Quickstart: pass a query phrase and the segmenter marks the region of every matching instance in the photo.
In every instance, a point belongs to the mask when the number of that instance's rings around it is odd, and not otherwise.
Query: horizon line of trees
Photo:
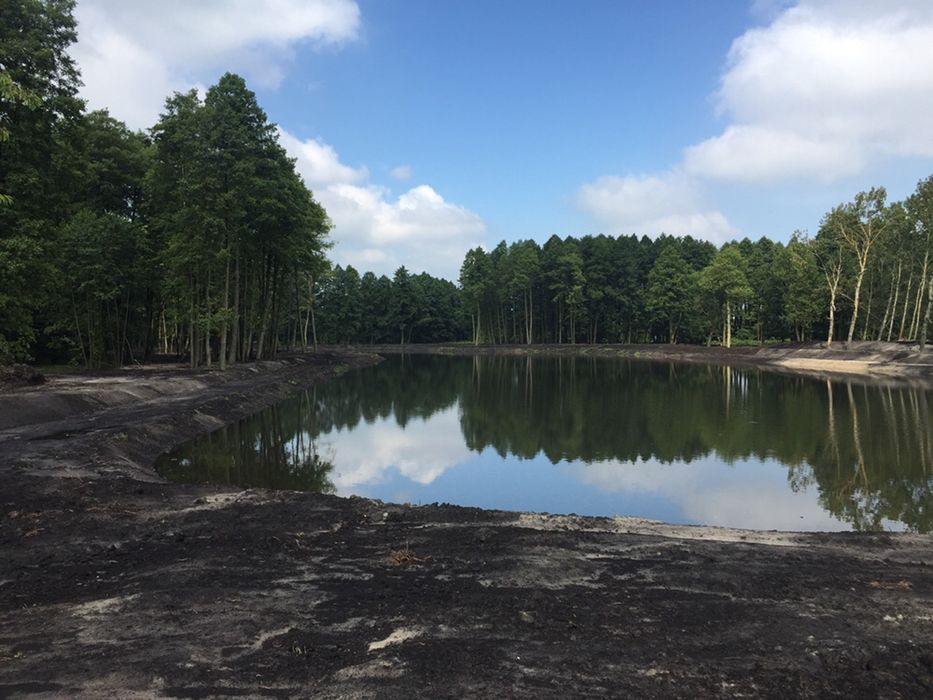
[[[881,187],[858,193],[851,202],[840,204],[824,216],[815,238],[795,231],[787,245],[767,239],[732,241],[719,247],[689,237],[586,236],[579,238],[553,236],[541,247],[532,239],[500,244],[490,252],[477,247],[466,254],[459,279],[471,325],[472,343],[596,342],[718,342],[729,348],[734,341],[761,344],[769,340],[888,340],[917,340],[925,347],[933,298],[933,277],[930,258],[933,227],[933,176],[919,182],[914,193],[904,201],[887,204],[887,192]]]
[[[914,193],[902,202],[888,203],[885,188],[873,188],[834,208],[823,217],[815,238],[796,231],[786,244],[768,239],[731,241],[721,246],[687,236],[552,236],[542,245],[533,240],[503,241],[490,251],[478,247],[466,252],[457,287],[423,274],[417,277],[433,282],[402,287],[393,280],[338,267],[322,279],[321,318],[328,318],[325,343],[358,343],[470,341],[474,344],[591,343],[646,343],[763,344],[769,341],[793,341],[914,340],[925,349],[933,299],[933,265],[930,260],[933,225],[933,176],[919,182]],[[432,285],[448,286],[439,294]]]
[[[691,237],[551,236],[543,245],[529,239],[466,252],[458,284],[400,267],[391,278],[331,264],[326,255],[331,223],[278,141],[276,131],[241,77],[227,73],[201,97],[194,91],[170,95],[158,122],[146,133],[132,131],[105,111],[88,112],[78,94],[81,75],[66,50],[77,38],[73,0],[10,0],[0,5],[0,336],[0,360],[79,361],[87,367],[127,364],[162,352],[186,357],[192,366],[213,366],[274,355],[280,348],[303,349],[325,343],[451,342],[516,343],[685,342],[730,345],[786,340],[917,340],[925,348],[933,298],[933,267],[930,256],[933,221],[933,176],[922,181],[906,201],[889,203],[883,187],[863,192],[825,214],[814,238],[795,232],[788,243],[745,239],[718,246]]]

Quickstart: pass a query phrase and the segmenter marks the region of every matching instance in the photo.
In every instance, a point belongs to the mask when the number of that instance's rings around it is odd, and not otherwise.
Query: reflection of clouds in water
[[[589,464],[578,462],[562,465],[564,469],[584,483],[606,491],[660,495],[680,507],[684,520],[706,525],[761,529],[806,530],[833,530],[848,529],[848,525],[833,517],[820,505],[815,488],[794,492],[788,487],[786,467],[771,459],[762,463],[737,461],[727,469],[713,458],[686,463],[662,464],[653,460],[630,463],[611,460]]]
[[[399,473],[418,484],[430,484],[449,468],[470,459],[472,454],[464,444],[460,431],[458,409],[453,407],[434,414],[428,420],[412,419],[403,430],[394,418],[379,419],[372,424],[360,423],[352,432],[338,431],[319,437],[319,444],[327,446],[333,455],[335,467],[331,477],[339,495],[359,493],[359,487],[382,482],[390,469],[397,469]]]

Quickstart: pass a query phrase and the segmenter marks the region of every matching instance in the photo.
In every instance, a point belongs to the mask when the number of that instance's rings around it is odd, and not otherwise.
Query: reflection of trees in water
[[[796,488],[817,484],[823,505],[835,515],[862,529],[877,529],[885,518],[924,532],[933,528],[933,427],[930,422],[930,393],[919,389],[861,386],[850,383],[825,383],[764,372],[728,368],[609,361],[592,358],[491,358],[474,358],[470,391],[462,397],[461,425],[468,446],[476,451],[488,447],[527,459],[543,452],[553,463],[561,459],[691,461],[715,452],[729,462],[741,459],[775,459],[788,466],[790,484]]]
[[[442,357],[401,355],[389,358],[379,365],[354,371],[341,377],[339,381],[332,381],[307,391],[315,413],[315,425],[318,433],[328,433],[335,429],[354,429],[362,419],[368,424],[394,416],[399,426],[404,427],[413,419],[426,419],[437,412],[454,406],[461,391],[462,381],[469,376],[463,372],[463,362]]]
[[[884,519],[901,522],[913,529],[925,532],[933,530],[933,472],[931,468],[933,445],[929,408],[930,393],[916,389],[875,388],[850,384],[836,385],[827,382],[823,393],[826,410],[826,437],[823,448],[814,459],[792,469],[793,478],[819,485],[823,505],[838,517],[850,522],[858,529],[878,529]]]
[[[333,464],[319,454],[314,436],[314,415],[307,393],[218,430],[162,458],[156,466],[162,474],[173,480],[254,487],[332,493],[335,489],[329,477]]]
[[[729,368],[587,358],[399,356],[374,367],[349,373],[197,443],[190,458],[209,465],[210,481],[328,491],[331,465],[316,453],[316,436],[394,416],[400,427],[456,405],[459,399],[461,429],[467,446],[477,452],[489,447],[499,454],[530,458],[542,453],[551,460],[692,461],[715,452],[728,462],[743,459],[776,459],[787,466],[790,484],[795,490],[816,484],[826,509],[858,528],[877,528],[885,518],[925,532],[933,529],[933,428],[930,421],[931,393],[917,389],[861,386]]]

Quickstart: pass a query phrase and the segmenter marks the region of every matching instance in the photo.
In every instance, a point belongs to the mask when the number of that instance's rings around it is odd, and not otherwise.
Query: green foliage
[[[50,315],[54,315],[57,304],[52,290],[57,276],[49,260],[54,254],[57,228],[72,210],[70,196],[79,183],[79,176],[69,165],[76,124],[80,120],[82,104],[76,95],[80,82],[74,63],[66,50],[76,37],[72,2],[64,0],[4,0],[0,5],[0,129],[3,153],[0,163],[0,193],[4,193],[0,211],[0,361],[29,358],[34,355],[35,344]]]
[[[677,246],[672,244],[664,248],[649,273],[646,294],[646,310],[655,318],[665,321],[668,327],[668,342],[676,343],[677,332],[686,314],[691,310],[695,296],[695,280],[692,271]]]
[[[783,253],[776,259],[776,271],[782,286],[782,318],[789,326],[793,327],[796,341],[801,341],[809,339],[814,324],[820,319],[824,305],[824,297],[821,278],[813,243],[799,232],[795,232]]]
[[[62,231],[63,296],[70,301],[73,323],[68,325],[85,366],[94,367],[121,363],[130,340],[130,319],[137,317],[132,312],[143,304],[143,291],[138,282],[144,278],[146,265],[151,256],[144,226],[110,212],[100,213],[85,208],[71,218]]]
[[[727,245],[722,248],[709,265],[699,273],[697,280],[700,289],[722,307],[724,322],[722,336],[722,342],[725,347],[731,347],[733,320],[733,314],[742,302],[747,301],[754,293],[746,275],[747,265],[737,246]]]

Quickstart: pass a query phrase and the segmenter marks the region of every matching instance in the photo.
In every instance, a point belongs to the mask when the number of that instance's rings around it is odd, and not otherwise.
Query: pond
[[[608,358],[397,355],[374,367],[349,372],[162,456],[156,466],[165,477],[178,481],[325,492],[420,504],[440,502],[499,509],[608,516],[629,515],[671,522],[783,530],[910,530],[928,533],[933,527],[933,391],[822,380],[752,370]]]

